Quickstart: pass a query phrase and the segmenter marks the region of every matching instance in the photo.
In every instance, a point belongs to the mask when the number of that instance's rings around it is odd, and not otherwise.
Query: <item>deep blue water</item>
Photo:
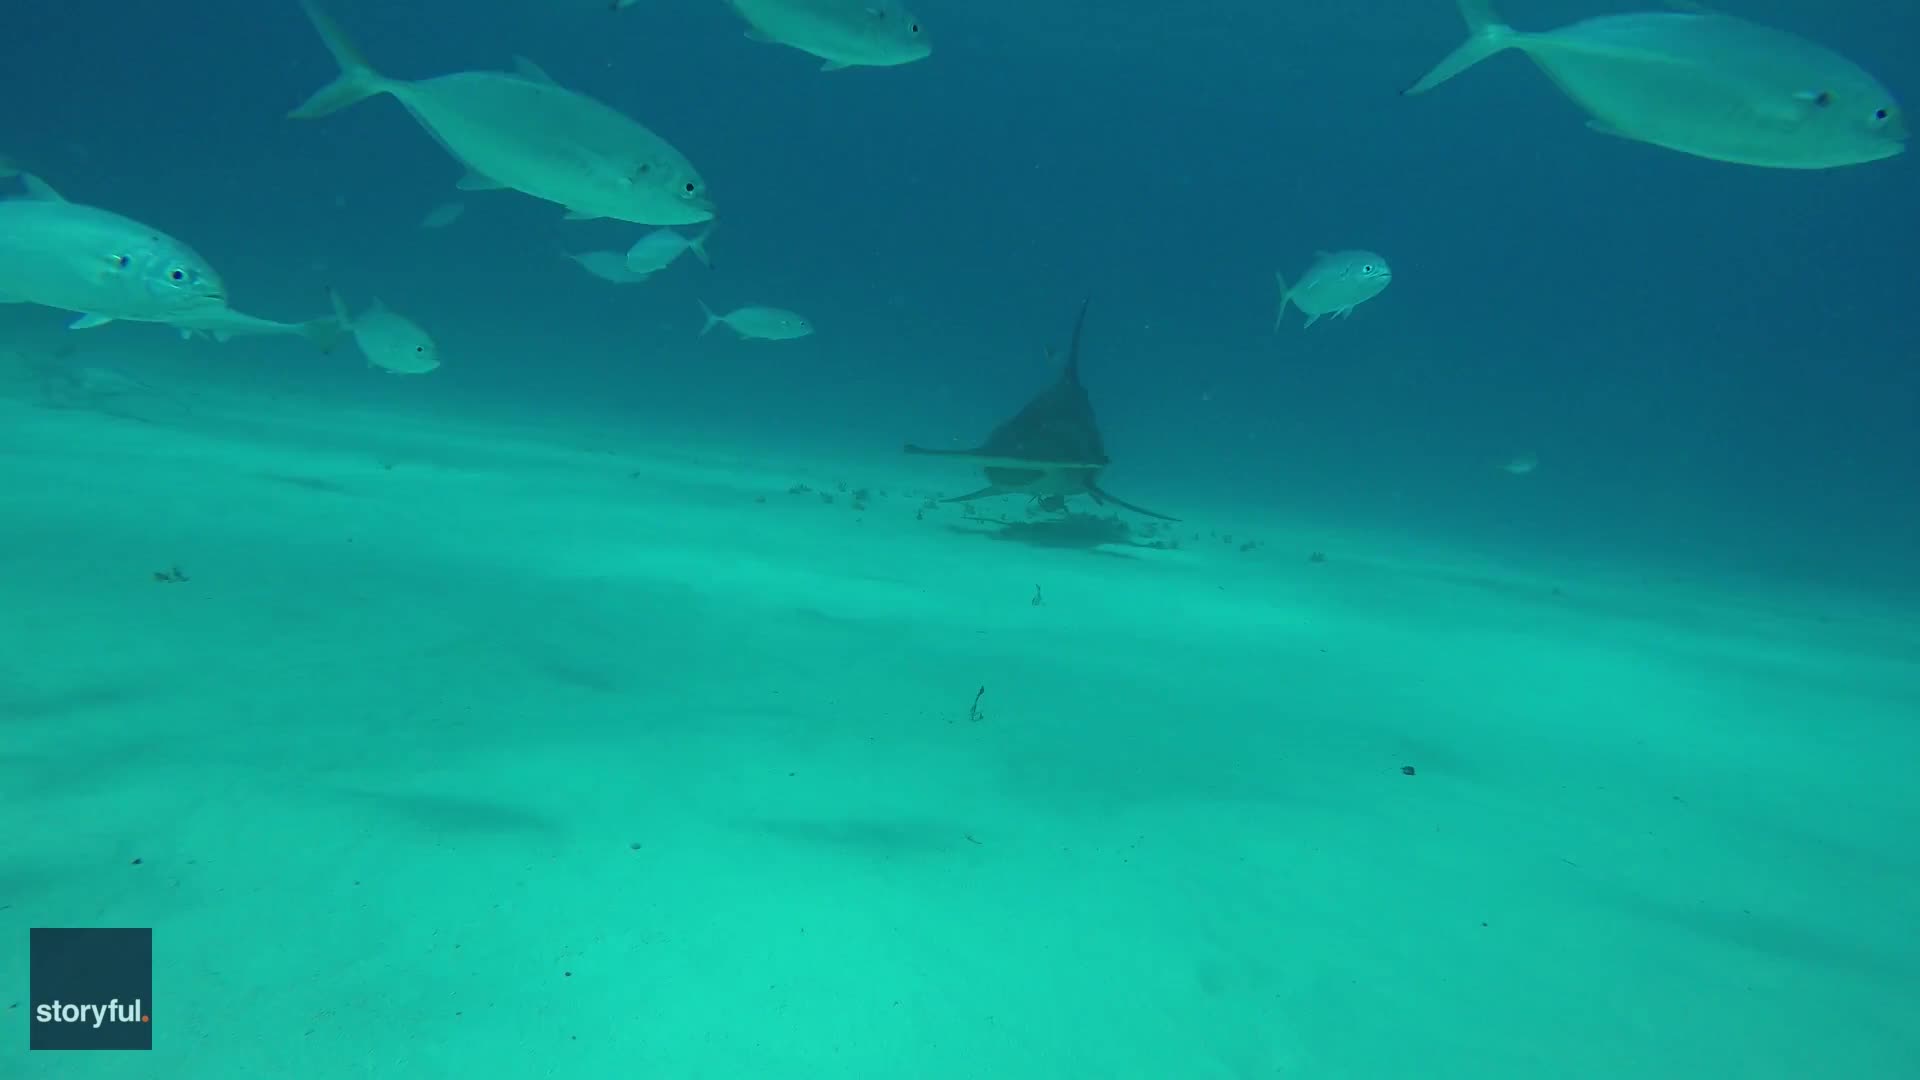
[[[334,71],[293,2],[70,0],[9,6],[0,40],[5,152],[76,199],[113,208],[186,238],[222,268],[240,308],[279,319],[319,315],[329,283],[360,304],[377,295],[433,329],[448,367],[404,389],[425,407],[479,397],[527,408],[618,410],[637,426],[691,424],[725,437],[889,456],[903,440],[972,439],[1048,376],[1041,347],[1063,343],[1078,299],[1093,296],[1086,371],[1116,460],[1111,483],[1149,506],[1252,504],[1281,513],[1492,543],[1910,589],[1920,533],[1914,252],[1920,249],[1913,156],[1812,174],[1734,167],[1593,135],[1537,69],[1504,56],[1417,100],[1395,94],[1463,36],[1449,0],[1351,0],[1345,4],[919,1],[936,53],[907,68],[822,73],[801,53],[750,43],[718,0],[655,0],[615,16],[594,0],[382,3],[332,0],[330,8],[384,73],[413,78],[533,57],[562,81],[616,105],[668,137],[701,168],[722,207],[711,272],[683,265],[639,290],[601,285],[558,257],[560,251],[627,246],[637,230],[608,223],[560,223],[555,208],[511,193],[466,195],[467,217],[440,233],[415,226],[462,171],[388,98],[313,123],[283,117]],[[1920,93],[1920,13],[1905,5],[1744,0],[1735,12],[1808,35],[1854,58],[1909,100]],[[1272,332],[1275,268],[1294,275],[1315,249],[1351,246],[1387,254],[1396,283],[1348,321]],[[822,328],[806,342],[764,347],[700,338],[696,301],[792,306]],[[1569,0],[1509,0],[1502,13],[1524,29],[1622,7]],[[362,378],[361,370],[287,349],[288,379]],[[1516,485],[1492,467],[1520,448],[1540,454],[1541,472]]]

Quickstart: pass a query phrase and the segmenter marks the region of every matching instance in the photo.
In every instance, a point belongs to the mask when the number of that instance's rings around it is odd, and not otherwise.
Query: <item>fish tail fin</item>
[[[367,62],[336,22],[312,0],[302,0],[303,9],[341,70],[339,76],[313,94],[301,105],[288,114],[294,119],[313,119],[326,116],[392,88],[392,82],[381,75]]]
[[[337,316],[325,316],[297,324],[297,328],[300,334],[311,342],[324,354],[331,354],[347,333],[346,318]],[[336,313],[341,310],[336,296]]]
[[[697,301],[706,320],[699,336],[704,336],[716,326],[725,321],[723,317],[715,314],[709,306],[705,304],[703,299]]]
[[[1460,11],[1468,27],[1468,38],[1417,82],[1401,92],[1406,96],[1423,93],[1449,80],[1469,68],[1490,57],[1520,44],[1522,35],[1500,20],[1491,0],[1458,0]]]
[[[704,266],[712,267],[711,259],[705,247],[706,242],[713,230],[713,226],[710,225],[699,234],[688,242],[688,247]]]
[[[1280,295],[1278,307],[1272,330],[1277,333],[1281,328],[1286,310],[1290,301],[1290,290],[1282,272],[1276,271],[1275,276]]]

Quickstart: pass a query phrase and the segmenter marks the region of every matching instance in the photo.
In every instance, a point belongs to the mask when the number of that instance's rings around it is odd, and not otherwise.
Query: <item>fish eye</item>
[[[687,195],[694,195],[697,191],[697,185],[690,181],[684,184],[684,190]]]
[[[127,268],[131,263],[131,257],[125,254],[121,254],[116,257],[114,261],[117,268]]]
[[[169,273],[170,279],[176,282],[180,282],[186,280],[186,275],[183,270],[176,268]]]
[[[1885,108],[1878,108],[1874,114],[1875,121],[1884,122],[1889,118],[1889,111]]]
[[[920,26],[917,22],[910,24],[910,33],[916,34],[920,33]]]
[[[1817,106],[1824,108],[1830,106],[1833,100],[1833,96],[1831,92],[1823,90],[1814,96],[1813,101]]]
[[[1376,268],[1372,263],[1363,264],[1363,273],[1371,274],[1375,272]]]

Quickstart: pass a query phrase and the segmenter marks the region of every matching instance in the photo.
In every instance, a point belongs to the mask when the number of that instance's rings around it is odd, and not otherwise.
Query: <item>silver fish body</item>
[[[1392,271],[1385,259],[1377,253],[1360,249],[1333,252],[1321,251],[1291,287],[1283,275],[1275,272],[1281,299],[1274,324],[1276,330],[1280,327],[1289,303],[1307,315],[1305,326],[1310,326],[1325,314],[1348,318],[1356,306],[1380,294],[1392,282]]]
[[[896,66],[923,59],[931,54],[931,41],[921,20],[894,0],[726,0],[749,25],[749,38],[788,46],[822,59],[824,71],[863,66]]]
[[[1725,15],[1659,12],[1594,17],[1548,32],[1524,33],[1502,23],[1488,0],[1459,0],[1470,38],[1406,92],[1423,93],[1489,57],[1510,49],[1523,52],[1590,116],[1589,126],[1597,131],[1712,160],[1771,168],[1824,169],[1884,159],[1902,153],[1909,134],[1902,110],[1889,91],[1861,67],[1832,50],[1787,32]]]
[[[30,174],[27,184],[34,197],[0,200],[0,302],[32,303],[79,314],[72,327],[80,330],[118,320],[164,324],[226,308],[226,288],[218,272],[187,244],[148,225],[107,210],[67,201]]]
[[[341,75],[289,115],[302,120],[323,117],[374,95],[391,94],[469,173],[459,186],[465,190],[510,189],[566,207],[570,219],[605,218],[645,224],[694,224],[712,219],[715,210],[704,180],[683,154],[654,132],[604,103],[559,85],[529,61],[519,60],[517,73],[468,70],[417,81],[388,79],[365,61],[337,25],[311,0],[302,0],[306,12],[341,69]]]
[[[814,334],[814,328],[808,319],[798,313],[783,309],[757,305],[743,306],[723,315],[717,314],[701,301],[701,308],[707,320],[701,331],[702,337],[717,326],[724,325],[733,330],[740,338],[776,341],[793,340]]]
[[[648,275],[665,269],[690,250],[702,264],[711,266],[711,259],[704,245],[712,229],[703,230],[698,236],[689,238],[670,228],[652,230],[633,244],[624,255],[623,260],[626,269],[639,275]]]
[[[566,257],[575,262],[592,275],[603,280],[617,284],[638,284],[648,280],[650,273],[629,270],[625,253],[611,250],[596,250],[579,253],[566,253]]]
[[[351,315],[344,301],[337,292],[330,294],[338,322],[350,333],[371,367],[378,368],[392,374],[426,374],[440,367],[436,344],[424,330],[410,320],[388,308],[377,299],[358,316]]]

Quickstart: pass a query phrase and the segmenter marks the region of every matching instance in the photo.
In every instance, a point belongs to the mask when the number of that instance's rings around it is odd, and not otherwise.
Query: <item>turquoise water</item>
[[[1816,173],[1743,168],[1597,136],[1531,64],[1503,56],[1416,100],[1395,93],[1461,40],[1453,4],[917,4],[936,50],[917,64],[827,73],[797,51],[744,41],[733,13],[701,0],[369,4],[329,5],[380,69],[406,78],[507,65],[516,54],[649,124],[697,162],[721,206],[708,268],[690,257],[636,286],[597,281],[563,254],[626,248],[645,226],[575,221],[520,193],[455,191],[461,168],[389,98],[302,123],[284,115],[335,72],[296,4],[34,5],[7,15],[8,158],[61,190],[183,237],[221,269],[235,308],[289,322],[380,299],[432,332],[443,366],[395,377],[291,335],[184,341],[162,325],[67,330],[70,313],[0,305],[0,942],[0,1003],[28,1012],[26,926],[153,926],[153,1053],[27,1053],[24,1018],[0,1046],[6,1076],[254,1077],[1905,1077],[1920,1054],[1915,1015],[1920,647],[1910,253],[1920,239],[1908,157]],[[901,443],[968,447],[1054,381],[1080,299],[1091,298],[1081,370],[1112,460],[1102,487],[1182,520],[1165,524],[1075,498],[1066,517],[1014,496],[948,504],[984,481],[965,460],[903,456]],[[1912,96],[1911,11],[1753,1],[1737,13],[1818,38]],[[1293,280],[1317,250],[1352,246],[1392,260],[1394,284],[1346,318],[1273,329],[1276,269]],[[700,304],[792,307],[818,332],[780,343],[701,333]],[[1534,29],[1595,13],[1572,0],[1512,1],[1503,13]]]

